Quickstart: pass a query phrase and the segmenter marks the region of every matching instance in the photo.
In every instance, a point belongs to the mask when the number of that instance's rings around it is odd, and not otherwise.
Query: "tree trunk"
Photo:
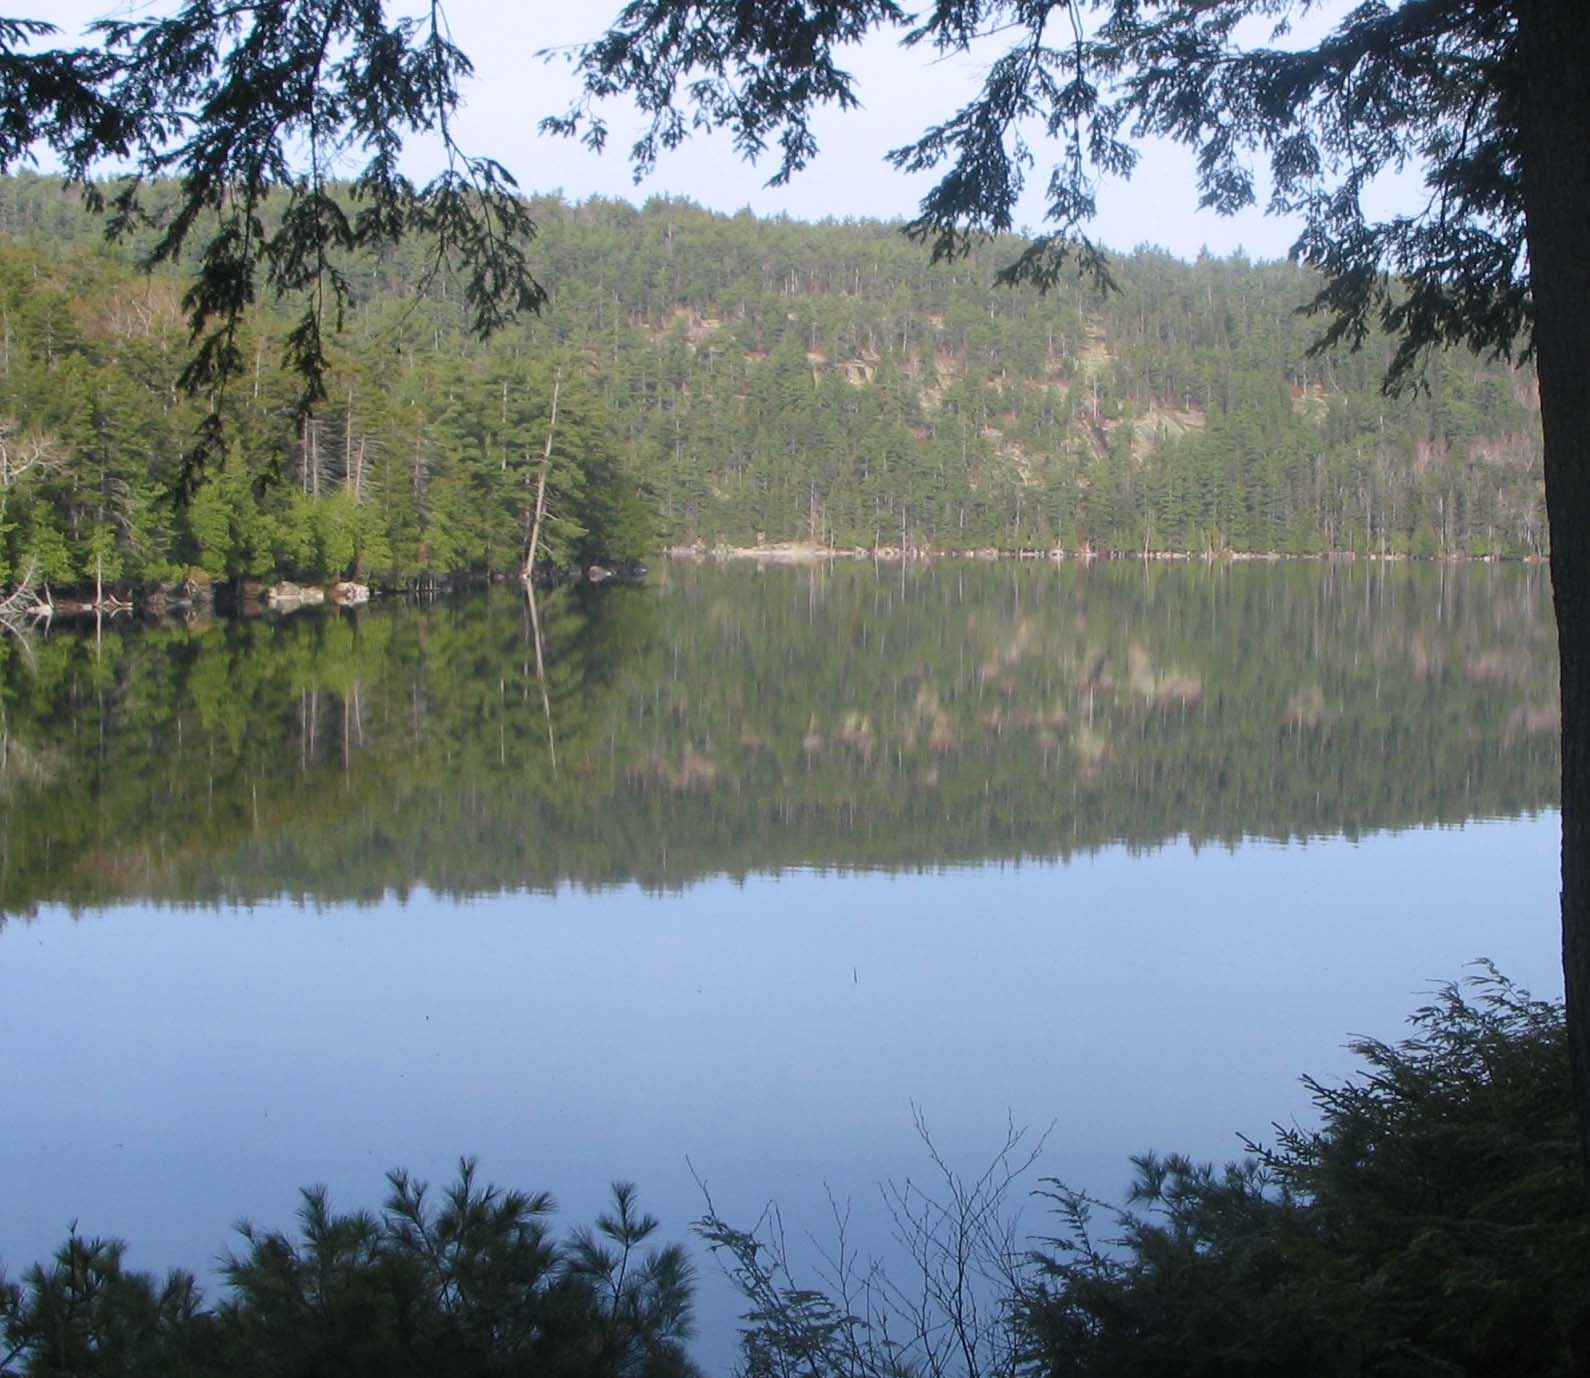
[[[1585,236],[1590,217],[1590,8],[1585,0],[1519,0],[1523,108],[1522,177],[1532,280],[1553,585],[1560,657],[1562,769],[1562,936],[1568,1035],[1585,1170],[1590,1176],[1590,308],[1590,262]]]
[[[561,367],[556,371],[544,453],[537,480],[535,499],[531,510],[524,557],[521,570],[521,581],[528,586],[532,582],[542,523],[545,515],[548,474],[549,474],[561,383]]]

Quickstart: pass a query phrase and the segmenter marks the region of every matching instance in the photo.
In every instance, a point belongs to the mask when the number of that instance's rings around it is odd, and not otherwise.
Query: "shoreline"
[[[948,548],[886,544],[875,547],[830,546],[800,541],[773,542],[751,546],[697,543],[664,547],[660,553],[667,559],[723,563],[746,560],[762,565],[810,565],[848,560],[882,563],[957,561],[987,563],[1006,561],[1090,563],[1097,560],[1133,560],[1149,563],[1201,563],[1206,564],[1355,561],[1380,563],[1547,564],[1548,555],[1473,555],[1455,552],[1425,556],[1393,552],[1340,551],[1303,553],[1238,551],[1228,548],[1216,551],[1140,550],[1098,551],[1091,548]]]
[[[1139,550],[953,548],[883,545],[874,548],[825,546],[810,542],[777,542],[754,546],[696,544],[665,546],[658,553],[662,558],[699,564],[749,562],[760,566],[808,567],[845,561],[897,564],[956,562],[989,564],[1007,561],[1088,564],[1098,561],[1218,565],[1340,562],[1547,565],[1547,555],[1472,555],[1452,553],[1424,557],[1391,552],[1363,554],[1349,551],[1298,554],[1278,552]],[[509,581],[512,575],[487,573],[418,578],[408,584],[365,584],[349,580],[300,585],[284,580],[273,585],[249,579],[240,590],[225,582],[115,586],[98,598],[73,596],[76,590],[63,590],[10,610],[4,621],[127,615],[139,616],[286,613],[313,606],[358,607],[374,599],[449,592]],[[594,573],[559,582],[628,583],[634,580],[599,567]]]

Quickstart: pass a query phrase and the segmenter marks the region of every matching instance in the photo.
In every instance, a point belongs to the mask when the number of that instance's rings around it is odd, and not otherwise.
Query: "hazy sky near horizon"
[[[848,56],[864,108],[855,112],[826,111],[815,126],[823,152],[785,188],[766,187],[772,165],[751,166],[738,159],[725,136],[697,137],[661,158],[656,171],[637,186],[624,153],[642,124],[638,113],[619,105],[607,110],[611,146],[598,156],[575,141],[542,135],[537,126],[544,116],[563,113],[576,89],[565,62],[538,55],[595,38],[618,12],[620,0],[558,5],[547,0],[445,0],[454,40],[476,64],[456,130],[465,149],[498,158],[527,192],[560,192],[573,202],[595,195],[639,201],[658,195],[682,196],[727,214],[748,207],[759,215],[784,215],[803,220],[910,217],[932,179],[927,175],[907,176],[887,166],[883,156],[953,110],[975,91],[990,54],[935,61],[927,54],[901,52],[893,36],[878,35]],[[1104,183],[1092,232],[1096,241],[1119,251],[1150,243],[1189,259],[1205,248],[1218,255],[1242,248],[1254,258],[1283,258],[1297,234],[1296,223],[1251,210],[1233,218],[1198,210],[1192,155],[1162,143],[1150,148],[1132,179]],[[113,0],[44,0],[31,7],[73,37],[94,19],[171,6]],[[1040,164],[1021,204],[1019,227],[1040,229],[1045,168]],[[418,145],[411,152],[413,174],[428,175],[436,169],[436,151]],[[1341,5],[1331,5],[1308,27],[1318,33]],[[389,0],[390,13],[412,8],[403,0]]]

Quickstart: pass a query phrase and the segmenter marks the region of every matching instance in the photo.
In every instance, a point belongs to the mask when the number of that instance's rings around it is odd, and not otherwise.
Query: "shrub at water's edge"
[[[1052,1194],[1067,1228],[1036,1258],[1037,1274],[1017,1299],[1015,1322],[1044,1371],[1057,1375],[1139,1374],[1172,1364],[1180,1374],[1565,1374],[1578,1371],[1590,1294],[1590,1214],[1577,1159],[1562,1005],[1537,1001],[1484,964],[1466,989],[1449,983],[1411,1017],[1411,1037],[1396,1045],[1360,1038],[1351,1045],[1366,1065],[1354,1079],[1339,1087],[1304,1078],[1321,1121],[1317,1130],[1277,1127],[1275,1142],[1219,1173],[1177,1158],[1139,1158],[1129,1212],[1113,1215],[1123,1249],[1108,1252],[1094,1245],[1088,1218],[1094,1203],[1058,1186]]]
[[[638,1209],[633,1186],[614,1184],[612,1211],[558,1239],[548,1225],[552,1198],[478,1185],[468,1159],[438,1201],[404,1172],[389,1174],[391,1193],[382,1212],[334,1213],[322,1188],[305,1190],[298,1237],[241,1226],[244,1248],[222,1266],[230,1295],[218,1306],[206,1309],[190,1275],[174,1270],[164,1281],[122,1269],[122,1243],[70,1237],[50,1264],[30,1268],[19,1285],[0,1285],[0,1373],[115,1378],[131,1375],[368,1375],[389,1378],[522,1373],[587,1378],[692,1378],[699,1373],[684,1353],[691,1326],[692,1272],[682,1247],[646,1248],[658,1222]]]

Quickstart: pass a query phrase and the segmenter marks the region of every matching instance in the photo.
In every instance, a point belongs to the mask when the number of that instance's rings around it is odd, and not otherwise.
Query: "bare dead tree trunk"
[[[300,448],[300,476],[301,492],[306,495],[318,497],[320,493],[319,425],[313,418],[306,416],[301,425]]]
[[[532,580],[543,518],[545,514],[547,481],[550,465],[560,393],[562,367],[556,371],[543,458],[537,480],[535,501],[533,505],[521,575],[522,582],[528,587]]]
[[[356,506],[363,501],[363,476],[365,452],[367,437],[361,434],[355,446],[354,417],[354,389],[350,383],[348,393],[344,434],[344,484]]]
[[[36,592],[36,563],[30,558],[19,580],[9,593],[0,599],[0,631],[11,633],[26,645],[26,634],[33,619],[49,616],[53,610],[48,603],[41,601]]]

